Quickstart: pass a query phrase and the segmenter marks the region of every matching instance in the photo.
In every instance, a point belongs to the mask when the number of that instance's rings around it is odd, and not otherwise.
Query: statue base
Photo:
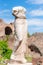
[[[26,63],[22,64],[16,63],[10,63],[12,64],[8,63],[7,65],[34,65],[31,63]]]

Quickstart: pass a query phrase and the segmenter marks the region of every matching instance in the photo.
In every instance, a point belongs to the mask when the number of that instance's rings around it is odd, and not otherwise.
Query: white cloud
[[[41,9],[38,9],[30,11],[29,15],[30,14],[32,16],[43,16],[43,10]]]
[[[36,32],[43,32],[43,19],[39,19],[35,18],[36,19],[32,18],[34,19],[28,19],[28,30],[30,33],[31,34],[32,34]]]
[[[34,30],[35,31],[39,31],[43,29],[43,27],[33,27],[35,28],[30,28],[32,32]]]
[[[0,14],[10,12],[10,10],[8,9],[4,9],[6,10],[0,10]]]
[[[14,22],[14,19],[2,19],[8,24]]]
[[[3,9],[5,10],[0,10],[0,18],[6,17],[4,18],[9,17],[11,16],[10,10],[8,9]]]
[[[36,19],[32,18],[34,19],[28,19],[28,25],[30,26],[34,26],[43,27],[43,19],[38,19],[34,18]]]
[[[27,0],[26,3],[37,4],[43,4],[43,0]]]

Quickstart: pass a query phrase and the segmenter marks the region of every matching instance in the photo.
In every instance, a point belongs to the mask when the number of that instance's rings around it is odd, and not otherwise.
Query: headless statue
[[[26,63],[25,55],[26,51],[26,47],[27,37],[27,23],[25,15],[26,11],[27,10],[23,7],[19,6],[18,7],[14,7],[12,11],[12,12],[15,17],[14,27],[15,31],[14,34],[15,32],[15,39],[13,52],[11,56],[11,59],[22,62],[22,63]]]

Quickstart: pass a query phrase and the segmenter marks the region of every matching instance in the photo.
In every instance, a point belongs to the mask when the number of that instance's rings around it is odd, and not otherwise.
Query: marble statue
[[[11,56],[11,60],[12,59],[18,62],[25,63],[28,61],[25,59],[26,48],[26,44],[27,40],[26,42],[27,38],[27,22],[25,14],[26,13],[26,9],[25,8],[21,6],[16,6],[18,7],[14,7],[12,11],[12,13],[15,17],[14,25],[15,33],[14,31],[15,37],[15,39],[13,52]]]

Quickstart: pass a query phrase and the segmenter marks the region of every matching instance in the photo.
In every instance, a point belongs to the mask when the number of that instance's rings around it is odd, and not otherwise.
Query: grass
[[[28,62],[32,62],[32,57],[30,55],[26,55],[25,57],[27,61]]]
[[[7,64],[0,63],[0,65],[5,65]]]

